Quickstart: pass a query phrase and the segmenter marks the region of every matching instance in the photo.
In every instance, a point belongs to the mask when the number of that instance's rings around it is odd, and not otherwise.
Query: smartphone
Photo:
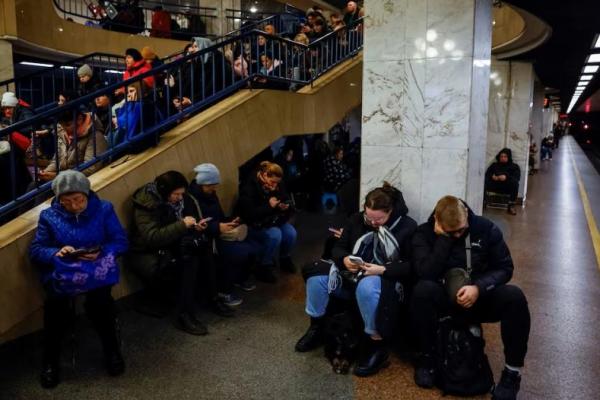
[[[198,225],[199,225],[210,222],[213,218],[212,217],[209,217],[202,219],[195,224]]]
[[[74,250],[74,251],[67,254],[68,257],[78,257],[82,255],[95,253],[100,251],[101,250],[101,246],[93,246],[95,247],[85,248],[79,248]]]
[[[366,264],[365,263],[363,259],[361,257],[355,256],[349,255],[351,256],[348,256],[350,261],[355,264],[362,265]]]

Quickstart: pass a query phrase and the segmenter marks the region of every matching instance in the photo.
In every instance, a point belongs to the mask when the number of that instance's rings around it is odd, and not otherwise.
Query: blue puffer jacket
[[[71,246],[75,248],[85,248],[97,246],[102,246],[101,255],[112,253],[115,257],[124,253],[128,247],[127,236],[117,216],[111,203],[100,199],[94,192],[90,192],[87,209],[78,215],[67,212],[60,204],[56,197],[53,201],[51,207],[41,212],[36,235],[30,246],[30,259],[42,268],[42,282],[45,283],[49,280],[52,273],[52,261],[58,251],[64,246]]]

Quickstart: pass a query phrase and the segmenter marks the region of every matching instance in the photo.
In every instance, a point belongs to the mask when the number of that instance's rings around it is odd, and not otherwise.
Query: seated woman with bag
[[[176,328],[193,335],[206,335],[208,330],[197,315],[196,301],[198,296],[200,282],[206,289],[211,310],[220,316],[233,316],[233,310],[221,302],[217,297],[216,278],[216,269],[212,252],[212,242],[205,232],[208,225],[196,200],[186,192],[188,181],[179,171],[168,171],[158,176],[154,181],[143,186],[136,191],[133,196],[134,211],[132,229],[132,244],[127,263],[145,283],[147,299],[155,301],[165,295],[168,280],[175,270],[179,275],[178,297],[174,324]],[[142,310],[140,306],[139,311],[159,317],[160,311],[154,314],[150,308]]]
[[[78,171],[67,170],[58,174],[52,183],[52,189],[56,195],[50,207],[41,212],[36,235],[30,247],[30,259],[42,268],[42,282],[47,295],[44,305],[44,338],[43,369],[41,375],[41,383],[44,388],[53,388],[60,382],[59,371],[60,347],[65,328],[71,319],[70,302],[77,294],[86,294],[85,309],[100,337],[103,346],[107,371],[112,376],[123,374],[125,366],[117,333],[115,304],[111,294],[111,287],[119,282],[119,267],[115,259],[126,251],[128,245],[126,235],[110,202],[102,200],[90,189],[90,182],[84,174]]]
[[[268,161],[262,161],[255,175],[251,175],[241,187],[237,210],[243,222],[249,225],[249,235],[252,240],[258,242],[261,247],[259,259],[260,264],[255,272],[256,278],[264,282],[275,283],[276,278],[273,272],[275,254],[279,251],[279,265],[282,270],[292,273],[296,271],[290,256],[291,251],[296,241],[297,234],[295,229],[289,222],[293,209],[292,202],[282,182],[283,176],[283,170],[279,165]]]
[[[207,234],[215,241],[219,264],[219,296],[227,305],[234,306],[241,304],[243,300],[232,292],[234,284],[245,291],[252,291],[255,287],[249,280],[249,272],[257,251],[257,245],[250,242],[247,237],[248,226],[240,223],[239,218],[226,218],[217,195],[216,191],[221,181],[220,173],[217,167],[212,164],[206,163],[195,166],[196,178],[190,183],[189,192],[198,202],[205,218],[212,218],[208,223]]]
[[[400,302],[404,300],[404,285],[408,282],[410,275],[410,238],[417,225],[413,219],[407,216],[408,211],[401,192],[386,182],[383,187],[377,188],[367,194],[364,205],[364,211],[353,215],[344,227],[340,239],[336,242],[332,251],[333,264],[329,267],[306,274],[306,312],[311,318],[311,325],[305,334],[296,345],[296,351],[303,352],[309,351],[321,345],[324,323],[324,319],[330,295],[346,299],[355,297],[364,323],[364,351],[353,373],[358,376],[366,376],[374,374],[387,365],[389,354],[383,342],[392,335]]]

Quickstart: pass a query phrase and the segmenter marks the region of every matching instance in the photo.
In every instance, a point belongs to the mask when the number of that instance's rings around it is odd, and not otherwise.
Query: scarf
[[[156,184],[155,182],[152,182],[148,184],[148,191],[161,199],[161,202],[163,202],[169,206],[173,211],[177,218],[178,219],[183,219],[184,200],[183,199],[175,203],[165,202],[163,201],[161,196],[157,189]]]

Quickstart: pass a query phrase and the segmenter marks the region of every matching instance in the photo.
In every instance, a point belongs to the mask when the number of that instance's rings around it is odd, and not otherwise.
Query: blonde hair
[[[294,38],[294,41],[297,42],[307,45],[309,44],[309,39],[306,34],[302,33],[298,33]]]
[[[468,210],[464,203],[458,198],[454,196],[448,195],[441,198],[437,203],[435,207],[434,214],[435,218],[444,230],[451,231],[461,228],[465,223],[468,217]]]
[[[260,163],[259,168],[259,172],[267,175],[267,177],[274,177],[283,178],[284,173],[282,169],[278,164],[267,161],[264,161]]]

